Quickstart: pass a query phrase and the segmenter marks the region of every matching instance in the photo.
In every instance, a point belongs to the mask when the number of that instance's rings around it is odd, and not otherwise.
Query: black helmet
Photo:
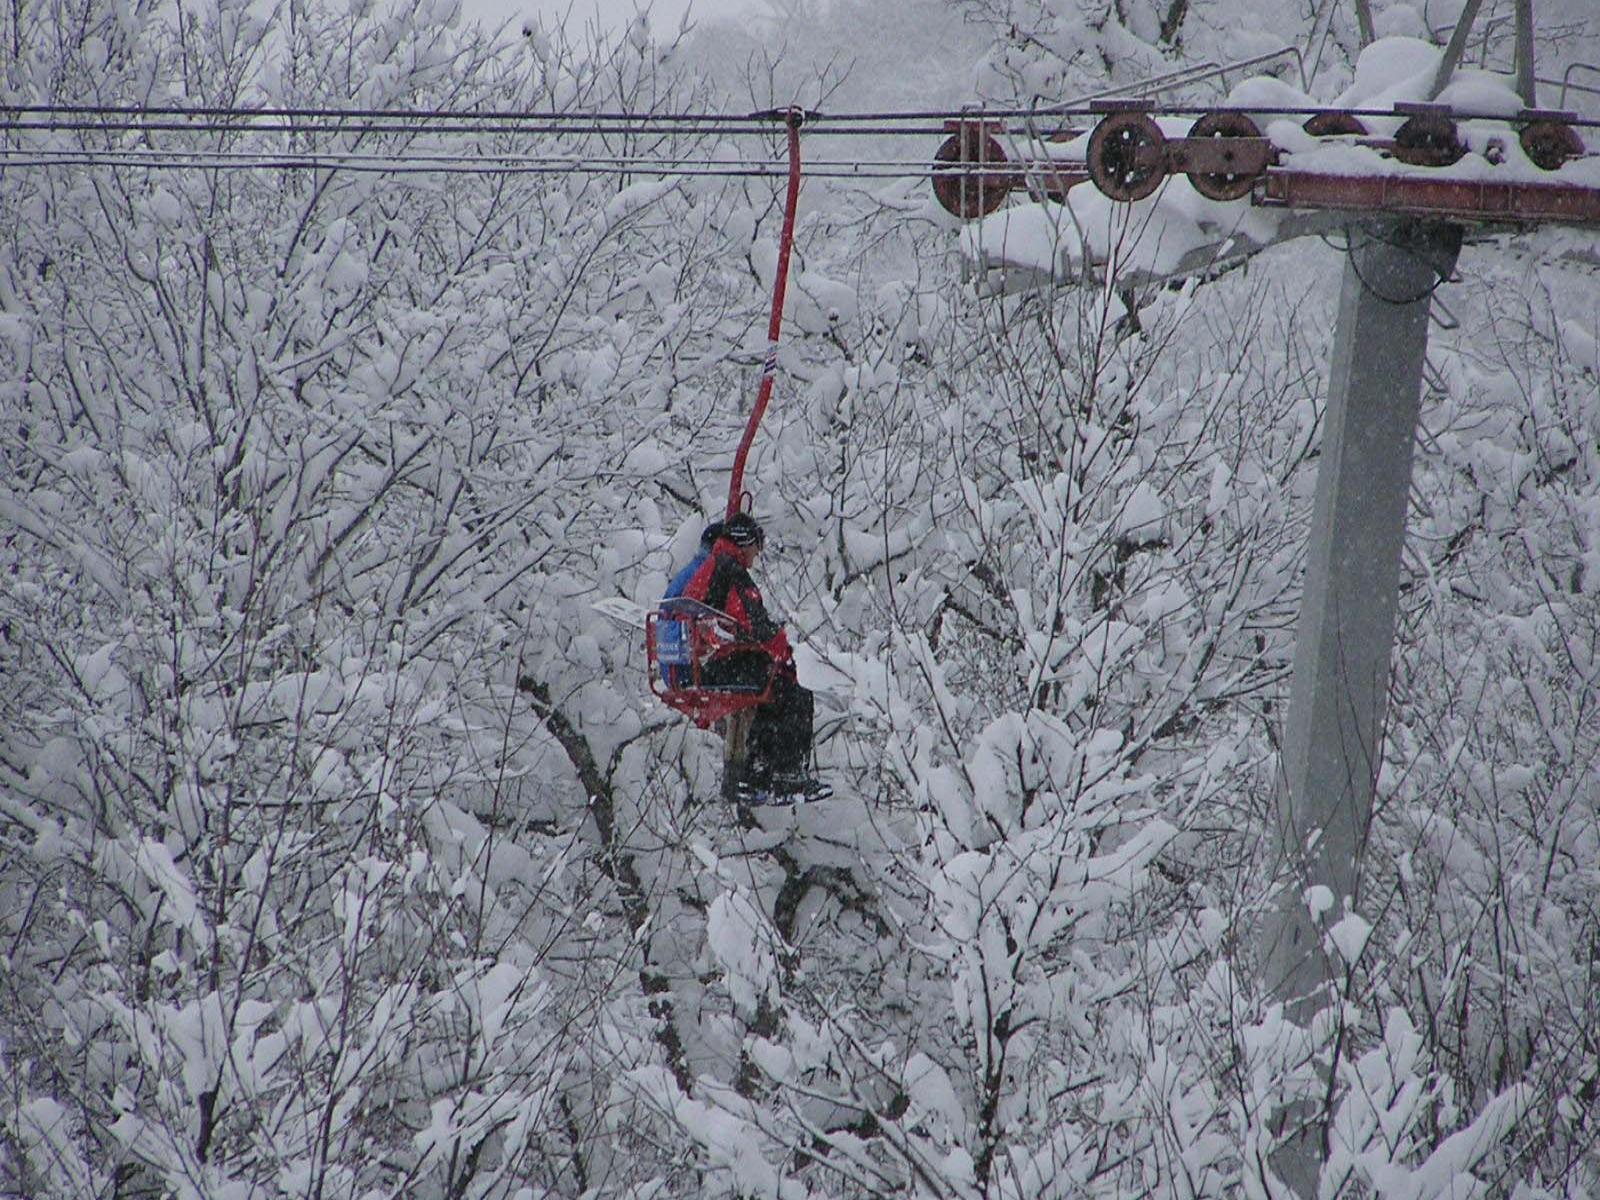
[[[709,547],[724,534],[724,522],[719,519],[711,522],[705,526],[700,537],[702,547]]]
[[[722,535],[735,545],[740,547],[759,546],[764,542],[764,534],[758,522],[748,514],[741,512],[726,520],[723,525]]]

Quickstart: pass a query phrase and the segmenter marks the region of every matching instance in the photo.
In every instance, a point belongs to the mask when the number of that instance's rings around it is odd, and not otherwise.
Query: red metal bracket
[[[1600,225],[1600,189],[1556,182],[1449,179],[1420,174],[1359,176],[1323,174],[1284,167],[1271,169],[1255,184],[1254,203],[1260,205],[1444,218],[1457,221],[1528,224],[1547,221],[1575,225]]]

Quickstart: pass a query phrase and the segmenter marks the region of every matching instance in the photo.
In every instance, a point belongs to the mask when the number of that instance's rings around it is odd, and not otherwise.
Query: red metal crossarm
[[[1283,168],[1268,170],[1257,182],[1254,202],[1266,206],[1330,209],[1365,213],[1447,218],[1492,223],[1531,223],[1548,221],[1577,225],[1600,224],[1600,189],[1553,181],[1457,179],[1417,175],[1354,175],[1328,174]]]

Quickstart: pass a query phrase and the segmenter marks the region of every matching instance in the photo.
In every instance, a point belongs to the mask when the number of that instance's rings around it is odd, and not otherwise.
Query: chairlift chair
[[[771,663],[761,684],[707,683],[703,669],[715,660],[754,648],[731,616],[703,603],[683,597],[671,597],[646,617],[646,645],[651,692],[668,706],[690,717],[702,729],[773,700],[777,673],[776,663]],[[755,402],[734,457],[726,517],[747,509],[751,497],[742,486],[747,457],[772,392],[778,361],[779,338],[801,177],[799,129],[806,119],[803,109],[789,107],[751,115],[758,118],[781,119],[786,126],[789,164],[785,204],[768,330],[768,354],[763,366]],[[743,741],[730,732],[729,746]]]
[[[678,597],[665,600],[646,619],[646,643],[650,684],[653,694],[670,707],[688,716],[702,729],[739,712],[771,702],[776,671],[772,670],[761,684],[707,683],[703,670],[708,664],[737,650],[751,648],[740,636],[736,622],[727,614],[693,599]]]

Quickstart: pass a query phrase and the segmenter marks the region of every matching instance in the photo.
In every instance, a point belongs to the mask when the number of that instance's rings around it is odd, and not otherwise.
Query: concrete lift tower
[[[1220,201],[1245,199],[1280,216],[1265,242],[1226,228],[1164,267],[1117,275],[1119,288],[1208,270],[1281,241],[1359,222],[1364,236],[1351,239],[1342,282],[1282,757],[1277,812],[1283,891],[1257,945],[1265,989],[1303,1027],[1336,999],[1340,971],[1323,946],[1326,925],[1359,908],[1361,867],[1373,809],[1395,629],[1400,568],[1434,288],[1452,272],[1466,230],[1525,230],[1548,223],[1600,229],[1600,123],[1537,107],[1533,0],[1515,0],[1515,61],[1505,104],[1486,114],[1439,101],[1455,74],[1482,0],[1468,0],[1418,100],[1384,110],[1296,110],[1296,137],[1264,138],[1243,103],[1206,112],[1181,139],[1164,135],[1154,97],[1202,77],[1182,70],[1137,88],[1038,114],[1059,118],[1085,113],[1096,121],[1084,147],[1082,129],[1039,134],[1034,113],[1024,125],[974,116],[951,124],[951,135],[936,155],[934,189],[945,208],[969,220],[989,219],[1012,189],[1064,202],[1068,190],[1089,180],[1112,201],[1140,201],[1180,171],[1200,195]],[[1057,262],[1007,260],[1001,214],[967,229],[967,249],[988,287],[1002,291],[1064,282]],[[1289,1135],[1273,1167],[1298,1196],[1313,1198],[1326,1152],[1325,1131],[1310,1123]],[[1088,274],[1107,267],[1114,252],[1077,230],[1076,265]],[[1332,171],[1315,146],[1358,145],[1371,152],[1357,161],[1346,152]],[[1468,153],[1462,121],[1476,117],[1471,170],[1452,170]],[[1374,37],[1366,0],[1353,0],[1364,44]],[[1313,45],[1324,35],[1334,2],[1327,0],[1316,22]],[[1307,907],[1309,894],[1332,898],[1325,915]],[[1213,70],[1239,71],[1294,50]],[[1368,126],[1393,130],[1390,137],[1372,137]],[[1577,63],[1559,84],[1566,97]],[[1498,136],[1483,137],[1484,122],[1498,126]]]

